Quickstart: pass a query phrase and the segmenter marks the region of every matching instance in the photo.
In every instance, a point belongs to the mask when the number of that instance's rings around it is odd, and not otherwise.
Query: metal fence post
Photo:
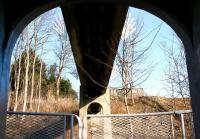
[[[173,139],[175,139],[174,126],[173,115],[171,115],[171,125],[172,135]]]
[[[193,122],[193,117],[192,113],[190,113],[191,121],[191,126],[192,130],[191,128],[192,132],[192,139],[195,139],[195,135],[194,126],[194,122],[193,124],[194,120]]]
[[[83,133],[83,139],[87,139],[88,127],[88,123],[87,119],[88,121],[88,116],[86,115],[82,120],[83,126],[83,130],[82,135]]]
[[[64,117],[64,128],[63,135],[63,139],[66,139],[66,117],[67,119],[66,115],[62,116]]]
[[[81,120],[77,115],[73,115],[76,119],[78,122],[78,139],[83,139],[82,130],[83,132],[83,124]]]
[[[186,139],[186,135],[185,126],[184,119],[184,115],[185,114],[181,113],[181,121],[182,131],[182,135],[183,139]]]
[[[70,117],[70,130],[71,128],[70,133],[70,139],[73,139],[74,137],[74,116],[72,114]]]

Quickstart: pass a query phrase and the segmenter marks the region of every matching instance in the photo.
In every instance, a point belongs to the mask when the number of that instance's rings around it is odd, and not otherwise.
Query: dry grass
[[[9,129],[13,128],[11,133],[10,133],[7,135],[12,137],[14,133],[15,134],[17,133],[16,137],[18,134],[21,138],[22,134],[24,136],[28,135],[33,134],[39,131],[44,131],[46,133],[45,131],[53,127],[55,123],[58,124],[60,123],[57,120],[56,122],[57,117],[52,117],[53,122],[52,120],[51,122],[51,117],[40,116],[32,117],[26,116],[25,118],[24,116],[23,123],[25,124],[16,125],[19,123],[16,121],[20,121],[23,118],[19,117],[21,119],[19,120],[17,118],[13,119],[12,117],[6,122],[10,123]],[[73,96],[61,97],[57,98],[57,100],[54,96],[50,96],[47,100],[47,98],[43,98],[41,99],[39,112],[68,112],[78,114],[78,111],[79,107],[77,99],[76,100]],[[37,110],[38,103],[38,99],[34,99],[33,104],[33,109],[30,109],[29,106],[31,104],[27,104],[28,107],[27,112],[36,112]],[[65,117],[67,118],[66,129],[66,135],[69,139],[70,131],[70,119],[69,117]],[[78,120],[74,119],[74,128],[75,138],[79,137],[78,136],[78,126],[77,121]],[[23,101],[23,97],[19,97],[19,105],[17,111],[22,111]],[[11,98],[11,103],[10,109],[12,110],[14,106],[14,99],[12,100]],[[28,124],[31,120],[33,124]],[[20,129],[15,127],[19,127],[20,125]],[[21,132],[23,131],[28,131],[26,132]],[[54,133],[51,134],[54,135]],[[35,119],[30,119],[33,118]],[[15,121],[10,121],[13,120]],[[38,128],[33,128],[36,127]],[[39,128],[42,127],[41,129]],[[60,136],[59,132],[58,133]],[[50,134],[52,133],[47,133]],[[41,134],[36,134],[39,135]],[[51,123],[52,121],[52,125]],[[29,131],[30,129],[30,133]]]
[[[175,102],[176,106],[176,110],[189,109],[191,109],[190,103],[190,99],[185,99],[185,100],[187,107],[185,108],[183,99],[179,98],[175,99],[174,100],[170,98],[160,97],[141,96],[136,98],[135,99],[135,103],[131,105],[131,101],[129,99],[129,108],[131,113],[155,112],[164,111],[171,111],[172,109],[173,101]],[[79,109],[78,105],[78,101],[71,96],[65,97],[60,97],[56,99],[54,96],[52,96],[48,98],[49,99],[45,98],[41,99],[40,108],[40,112],[70,112],[75,113],[77,114]],[[122,114],[126,113],[126,109],[123,100],[115,99],[111,99],[111,109],[113,114]],[[38,100],[39,99],[35,99],[33,103],[33,109],[28,108],[27,111],[34,112],[37,110]],[[18,111],[22,111],[23,97],[20,97],[20,101],[18,109]],[[78,129],[77,121],[75,120],[74,130],[75,136],[76,138]],[[69,126],[67,123],[67,137],[69,137],[70,133]],[[11,100],[11,109],[13,108],[14,102],[15,101]]]
[[[41,101],[40,107],[40,111],[43,112],[74,112],[74,113],[78,111],[79,107],[78,104],[78,102],[75,98],[74,100],[73,97],[68,97],[60,98],[56,99],[55,97],[51,97],[51,98],[44,100]]]
[[[191,109],[190,99],[188,98],[174,98],[176,99],[161,97],[154,96],[156,97],[148,96],[141,96],[135,98],[135,102],[133,105],[129,99],[128,103],[129,109],[131,113],[149,113],[156,112],[173,111],[173,103],[175,103],[175,110],[178,110]],[[112,99],[111,102],[111,110],[112,114],[123,114],[127,113],[126,110],[124,101],[119,99]],[[192,138],[192,131],[191,120],[191,116],[190,114],[186,114],[184,115],[185,121],[186,134],[187,138]],[[180,121],[180,117],[176,115],[174,115],[174,124],[175,134],[176,138],[182,138],[181,125]],[[186,108],[185,106],[186,104]]]
[[[191,109],[190,100],[189,98],[181,99],[183,98],[177,98],[173,100],[172,98],[159,97],[145,96],[139,96],[141,97],[136,97],[134,102],[136,102],[133,105],[129,100],[129,106],[128,104],[131,113],[138,113],[153,112],[157,112],[172,111],[173,109],[173,102],[175,102],[176,110],[178,110]],[[125,105],[123,100],[116,99],[112,99],[111,102],[111,110],[113,114],[122,114],[126,113],[126,110]],[[186,106],[185,108],[184,102],[185,100]]]
[[[50,96],[47,100],[47,98],[42,98],[40,102],[40,105],[39,112],[70,112],[77,113],[79,108],[78,101],[78,100],[73,98],[72,96],[60,97],[56,99],[54,96]],[[31,109],[30,110],[30,105],[31,104],[27,103],[27,111],[30,112],[35,112],[37,111],[38,103],[39,102],[38,99],[34,99],[33,104],[32,103],[33,108]],[[21,97],[20,96],[19,101],[20,99],[17,111],[22,111],[23,101],[23,97]],[[9,109],[12,111],[14,106],[14,100],[11,100],[11,104]]]

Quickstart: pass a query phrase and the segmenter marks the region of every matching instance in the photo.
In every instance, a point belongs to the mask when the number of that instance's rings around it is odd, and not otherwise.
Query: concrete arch
[[[39,7],[35,9],[29,13],[24,17],[17,23],[14,25],[11,33],[8,39],[7,45],[6,48],[7,55],[11,55],[10,54],[12,51],[14,47],[15,43],[18,38],[20,34],[26,26],[36,18],[42,14],[48,11],[49,10],[50,10],[59,6],[59,3],[55,2],[51,2],[49,3],[44,5],[38,6]]]
[[[158,7],[148,2],[141,1],[137,1],[119,0],[70,0],[66,1],[67,0],[60,2],[56,1],[50,2],[44,5],[40,5],[40,6],[29,13],[17,23],[9,37],[8,44],[8,46],[14,43],[19,35],[26,26],[37,17],[47,11],[59,6],[63,6],[72,4],[87,3],[104,3],[113,4],[111,3],[127,6],[129,6],[141,9],[150,13],[156,16],[166,22],[177,34],[181,39],[184,44],[190,44],[191,42],[190,38],[187,31],[186,30],[182,24],[178,21],[171,15],[166,11],[165,11]]]
[[[126,6],[130,6],[142,9],[155,15],[160,18],[168,24],[175,31],[182,41],[185,47],[186,52],[186,56],[188,68],[188,72],[191,84],[190,83],[190,90],[194,90],[193,91],[195,95],[192,95],[192,99],[195,99],[195,103],[193,105],[193,109],[195,109],[196,115],[194,118],[195,121],[199,121],[198,114],[200,117],[200,112],[195,106],[195,104],[198,104],[196,99],[200,98],[198,94],[198,90],[199,88],[197,87],[199,79],[198,77],[194,77],[200,70],[196,65],[200,63],[197,61],[198,57],[196,53],[197,52],[193,52],[192,42],[191,38],[190,29],[189,29],[182,25],[178,18],[175,17],[175,15],[169,13],[169,11],[166,11],[153,4],[149,4],[153,1],[144,2],[144,0],[140,1],[118,0],[65,0],[61,2],[56,1],[48,3],[44,5],[39,5],[36,9],[29,13],[25,16],[16,24],[14,26],[10,35],[11,36],[5,36],[5,40],[1,46],[0,51],[0,72],[2,75],[0,79],[0,112],[2,115],[0,119],[1,124],[0,127],[1,130],[0,135],[4,135],[5,123],[6,112],[5,108],[7,104],[7,98],[6,100],[8,90],[9,74],[11,56],[14,45],[18,37],[21,32],[25,27],[29,23],[38,16],[43,13],[49,10],[58,6],[64,6],[69,4],[80,3],[88,3],[92,2],[97,3],[101,2],[102,3],[113,3]],[[195,126],[199,129],[195,131],[200,131],[200,125],[196,124]],[[191,73],[193,72],[194,70],[196,74]],[[197,79],[193,82],[192,79]],[[199,97],[195,97],[196,94]],[[1,7],[1,3],[0,1],[0,5]],[[1,43],[3,39],[0,42]],[[197,85],[194,84],[196,83]]]
[[[165,11],[158,7],[148,2],[140,1],[117,0],[70,0],[66,1],[66,0],[62,2],[50,2],[44,5],[40,5],[35,9],[29,13],[23,18],[19,21],[13,29],[11,35],[10,35],[5,49],[4,50],[4,63],[5,69],[10,69],[10,63],[12,52],[13,49],[16,41],[19,35],[26,26],[37,17],[47,11],[56,7],[61,6],[61,7],[66,5],[82,3],[98,3],[119,4],[125,6],[129,6],[141,9],[146,11],[156,16],[166,22],[169,26],[173,28],[173,29],[181,39],[183,43],[186,48],[187,60],[187,64],[190,64],[191,61],[189,60],[192,54],[191,53],[191,49],[190,49],[192,46],[190,38],[185,28],[181,25],[179,23],[175,18],[166,11]],[[5,71],[6,74],[10,74],[7,72],[10,70]],[[9,80],[9,76],[7,76],[7,80]],[[189,73],[190,69],[188,69]]]
[[[8,63],[7,66],[9,69],[12,51],[14,47],[16,41],[19,35],[26,26],[37,17],[47,11],[56,7],[61,6],[61,7],[67,5],[73,4],[90,2],[93,3],[101,2],[110,4],[113,3],[122,5],[126,6],[130,6],[144,10],[152,14],[166,22],[177,34],[179,36],[183,43],[186,48],[187,55],[190,55],[190,49],[192,46],[192,44],[189,36],[184,27],[178,23],[178,21],[165,11],[147,2],[141,1],[131,1],[111,0],[107,0],[109,1],[103,0],[93,0],[95,1],[89,0],[77,0],[73,1],[69,0],[70,1],[56,2],[51,2],[44,5],[42,5],[35,9],[31,12],[27,14],[24,18],[20,20],[18,24],[14,27],[12,33],[11,33],[7,42],[6,48],[4,50],[6,62],[4,63]],[[187,60],[187,64],[189,64],[190,60]]]
[[[189,50],[187,49],[192,47],[192,40],[191,40],[188,32],[187,32],[188,30],[174,17],[167,12],[149,3],[145,2],[140,2],[136,1],[138,2],[131,2],[129,6],[136,8],[138,8],[150,13],[159,18],[166,23],[174,30],[177,35],[181,40],[183,43],[185,47],[186,51],[187,51]]]
[[[9,28],[9,30],[11,29],[12,30],[10,34],[9,35],[8,29],[6,33],[5,30],[5,22],[4,15],[0,15],[0,20],[4,19],[3,20],[3,21],[0,21],[0,30],[2,35],[0,38],[0,111],[1,115],[0,120],[0,136],[3,138],[5,138],[6,117],[7,105],[8,97],[10,70],[11,57],[13,49],[15,45],[15,43],[19,35],[26,26],[29,23],[38,16],[46,11],[47,11],[52,8],[57,6],[58,4],[54,2],[39,6],[39,7],[30,13],[28,14],[23,18],[16,24],[13,24],[12,22],[12,28]],[[0,5],[2,4],[0,1]],[[0,12],[2,13],[1,9]]]
[[[112,3],[117,4],[123,5],[125,6],[129,6],[141,9],[146,11],[152,14],[161,19],[165,22],[175,31],[182,41],[184,45],[186,48],[187,56],[189,52],[192,45],[190,38],[185,28],[181,25],[180,25],[178,21],[165,11],[158,7],[153,5],[148,2],[140,1],[117,0],[72,0],[66,1],[67,0],[60,2],[50,2],[44,5],[40,5],[40,6],[29,13],[22,19],[16,25],[13,29],[8,39],[6,47],[4,50],[5,55],[6,57],[6,61],[9,63],[8,66],[10,65],[10,62],[12,51],[14,47],[14,45],[19,35],[26,26],[37,17],[47,11],[56,7],[61,6],[61,7],[66,5],[82,3],[99,3],[97,2],[112,4]]]

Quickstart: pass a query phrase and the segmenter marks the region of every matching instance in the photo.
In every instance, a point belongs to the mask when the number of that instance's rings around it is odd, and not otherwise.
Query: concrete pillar
[[[7,106],[8,99],[9,83],[10,66],[10,60],[9,56],[7,56],[4,50],[2,51],[1,49],[0,56],[0,135],[2,139],[4,138],[5,129],[6,125]],[[3,47],[3,46],[4,45],[0,46]]]
[[[83,87],[80,87],[80,95],[79,108],[80,106],[79,112],[79,116],[82,118],[87,115],[87,111],[90,104],[95,103],[99,103],[102,107],[103,109],[102,114],[111,114],[110,103],[110,95],[108,90],[103,94],[100,96],[96,98],[92,98],[88,96],[87,97],[86,89],[85,91]]]
[[[190,45],[192,44],[185,44],[186,49],[186,56],[188,71],[189,80],[190,88],[190,92],[192,100],[192,107],[194,123],[195,130],[195,134],[197,139],[200,139],[200,1],[197,0],[195,4],[193,9],[192,26],[192,36],[193,46]]]
[[[195,46],[190,48],[186,48],[186,56],[188,72],[189,82],[190,88],[191,102],[193,114],[194,123],[196,138],[199,139],[200,139],[200,107],[199,109],[200,103],[200,63],[198,53],[199,50],[196,48],[194,48],[198,46],[197,45],[193,45]]]
[[[4,134],[5,136],[6,119],[7,103],[7,93],[9,82],[9,68],[7,72],[6,69],[6,59],[5,50],[6,46],[5,33],[4,14],[3,3],[4,2],[0,1],[0,138],[4,139],[5,138]]]
[[[86,116],[88,111],[88,107],[92,104],[96,103],[100,104],[102,108],[101,112],[97,113],[98,115],[101,114],[111,114],[110,101],[110,95],[108,89],[107,90],[105,93],[98,97],[94,99],[90,98],[91,97],[86,96],[86,92],[85,92],[84,88],[80,88],[80,100],[79,105],[80,103],[79,115],[83,122],[84,126],[83,132],[84,136],[84,139],[87,139],[87,131],[88,133],[87,124],[87,118],[84,117]],[[103,121],[99,118],[93,118],[88,122],[93,123],[100,124],[104,124],[100,126],[103,127],[104,135],[104,139],[112,139],[112,135],[111,120],[110,118],[104,118]]]

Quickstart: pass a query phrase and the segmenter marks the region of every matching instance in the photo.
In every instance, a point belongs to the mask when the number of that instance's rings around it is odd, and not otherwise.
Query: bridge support
[[[80,93],[79,108],[80,108],[79,111],[79,115],[82,119],[83,118],[88,114],[111,114],[110,101],[110,95],[108,90],[100,96],[96,97],[97,98],[92,98],[88,96],[83,87],[80,87]],[[101,109],[100,107],[100,111],[96,110],[94,110],[95,108],[93,107],[94,113],[87,113],[91,110],[87,109],[89,108],[91,104],[93,104],[94,103],[98,103],[103,108]]]
[[[86,116],[88,115],[86,114],[111,114],[110,100],[110,96],[108,88],[105,93],[100,96],[99,96],[95,98],[90,98],[90,97],[85,94],[87,94],[84,89],[84,87],[80,87],[80,98],[79,102],[80,106],[79,113],[79,117],[82,119],[84,127],[83,131],[84,137],[84,139],[87,139],[87,134],[88,130],[87,127],[88,121]],[[111,123],[110,119],[103,119],[97,118],[99,119],[95,119],[95,122],[101,122],[103,123],[102,127],[105,128],[102,130],[106,133],[107,132],[112,132]],[[112,139],[112,135],[111,133],[109,134],[105,134],[105,139]],[[91,120],[90,122],[92,122]]]
[[[2,1],[0,1],[0,138],[4,139],[5,137],[6,122],[7,106],[7,100],[8,95],[7,95],[9,83],[9,70],[10,64],[8,56],[5,51],[7,42],[6,41],[7,39],[5,37],[5,21],[4,17],[3,6]]]
[[[190,92],[192,104],[193,118],[194,122],[195,132],[196,139],[200,139],[200,107],[199,109],[200,103],[200,10],[199,5],[200,7],[200,1],[196,1],[196,3],[194,3],[192,21],[192,34],[191,41],[193,41],[192,46],[185,44],[186,48],[186,55],[188,71],[189,80],[190,88]]]

